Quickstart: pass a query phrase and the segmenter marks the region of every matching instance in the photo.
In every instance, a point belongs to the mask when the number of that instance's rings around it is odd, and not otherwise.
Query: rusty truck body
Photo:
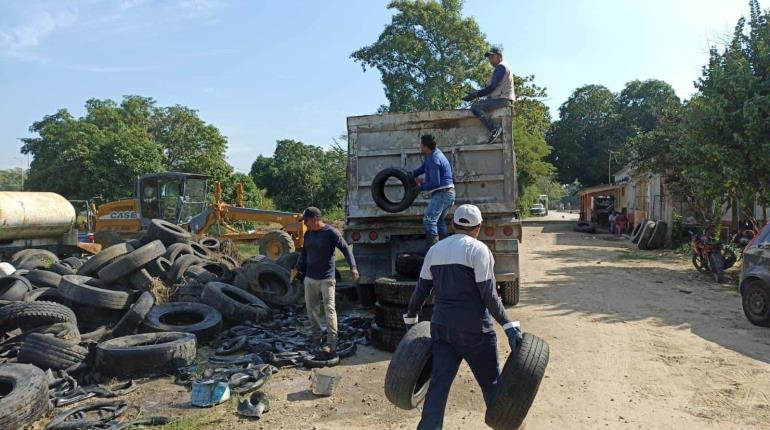
[[[503,108],[493,112],[492,118],[503,125],[505,131],[497,141],[488,144],[488,132],[469,110],[434,111],[357,116],[347,118],[348,139],[347,195],[345,209],[345,239],[352,245],[361,276],[361,283],[370,284],[380,277],[394,274],[396,256],[402,253],[424,251],[424,232],[422,217],[428,201],[420,195],[411,207],[400,213],[386,213],[374,203],[371,190],[372,182],[376,174],[387,167],[398,167],[413,170],[420,166],[422,159],[419,148],[421,134],[432,134],[452,165],[456,196],[455,207],[466,203],[475,204],[481,209],[484,220],[479,238],[492,250],[495,260],[496,279],[501,286],[513,288],[513,305],[517,301],[520,275],[518,245],[522,238],[514,147],[512,136],[512,110]],[[392,178],[386,185],[386,194],[390,200],[398,201],[403,194],[403,186]],[[451,224],[452,208],[448,217]]]

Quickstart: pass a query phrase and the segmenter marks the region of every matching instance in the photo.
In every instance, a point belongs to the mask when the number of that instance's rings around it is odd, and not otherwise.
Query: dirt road
[[[752,326],[745,320],[740,307],[740,298],[733,287],[716,285],[707,277],[696,273],[685,260],[667,253],[634,251],[627,242],[571,232],[568,215],[553,213],[547,218],[526,221],[521,259],[523,271],[522,302],[509,310],[510,317],[520,320],[524,329],[549,341],[552,354],[546,376],[527,422],[527,429],[702,429],[767,429],[770,425],[770,330]],[[337,369],[345,376],[340,390],[330,399],[315,399],[307,390],[309,372],[294,370],[283,372],[266,387],[273,400],[271,412],[255,423],[235,418],[233,403],[223,405],[187,421],[179,428],[358,429],[415,429],[420,411],[402,411],[388,404],[381,389],[389,355],[364,347],[358,355]],[[450,395],[445,424],[446,429],[483,429],[483,398],[467,366],[463,365]],[[188,395],[184,389],[157,389],[170,385],[165,381],[154,381],[144,386],[141,393],[146,410],[189,414]],[[498,332],[501,359],[508,353],[502,332]],[[166,406],[171,398],[174,405],[169,412]]]

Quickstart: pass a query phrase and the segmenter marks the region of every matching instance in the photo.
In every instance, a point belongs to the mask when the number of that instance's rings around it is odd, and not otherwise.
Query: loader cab
[[[172,172],[164,173],[150,174],[140,177],[137,183],[137,195],[140,205],[140,216],[141,220],[160,219],[177,224],[188,224],[192,218],[205,210],[207,206],[207,197],[209,176],[195,174]]]

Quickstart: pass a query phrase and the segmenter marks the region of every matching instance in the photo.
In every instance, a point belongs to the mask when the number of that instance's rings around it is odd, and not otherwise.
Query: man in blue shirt
[[[422,135],[420,150],[424,157],[423,164],[413,172],[416,183],[431,196],[423,219],[426,235],[426,251],[434,244],[447,236],[447,226],[445,220],[448,211],[454,203],[455,197],[452,169],[448,160],[441,150],[437,148],[433,135]],[[425,178],[419,177],[424,174]]]
[[[433,312],[430,326],[432,349],[432,374],[418,430],[438,430],[442,428],[445,409],[449,392],[462,360],[466,361],[482,390],[485,403],[489,406],[496,394],[500,371],[498,360],[496,335],[492,323],[493,318],[503,327],[511,350],[515,351],[523,336],[518,321],[509,321],[496,288],[496,281],[494,275],[494,259],[488,247],[477,239],[483,220],[479,207],[467,204],[456,208],[453,219],[455,234],[431,248],[425,258],[417,286],[410,299],[407,314],[403,315],[404,322],[409,328],[418,322],[417,316],[431,293],[435,294]]]
[[[315,207],[309,207],[302,213],[302,220],[308,229],[304,237],[304,244],[296,268],[297,272],[304,274],[305,300],[308,316],[310,321],[313,346],[319,346],[322,337],[320,309],[322,299],[326,317],[327,329],[327,345],[321,350],[329,358],[335,357],[338,337],[338,330],[335,303],[335,250],[339,249],[345,257],[349,265],[355,281],[360,277],[353,254],[338,230],[324,223],[321,217],[321,211]]]
[[[503,129],[502,125],[498,126],[487,116],[487,112],[504,107],[511,107],[512,103],[515,99],[514,82],[512,73],[509,65],[503,61],[502,49],[493,46],[485,55],[490,63],[494,68],[493,74],[487,86],[481,90],[470,93],[463,100],[470,101],[480,97],[487,97],[487,98],[473,103],[470,110],[477,116],[486,127],[490,134],[489,144],[495,141],[502,133]]]

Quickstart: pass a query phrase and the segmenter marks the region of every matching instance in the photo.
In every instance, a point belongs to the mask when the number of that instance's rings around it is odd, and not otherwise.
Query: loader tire
[[[403,330],[397,330],[380,327],[377,323],[373,323],[371,327],[371,341],[373,346],[378,349],[389,352],[394,352],[402,338],[403,338],[406,332]]]
[[[386,212],[393,213],[401,212],[409,208],[413,203],[419,193],[419,187],[416,186],[414,178],[410,172],[402,168],[391,167],[383,170],[378,173],[373,180],[371,188],[372,198],[376,205]],[[392,177],[400,181],[403,188],[403,198],[399,201],[391,201],[387,196],[385,191],[386,183]]]
[[[159,240],[167,247],[175,243],[183,243],[188,242],[191,238],[191,234],[183,228],[177,225],[161,219],[153,219],[148,227],[144,240],[148,241]]]
[[[126,243],[118,243],[103,250],[86,261],[81,267],[77,269],[77,274],[85,276],[93,276],[97,274],[99,270],[106,266],[115,260],[129,253],[135,249]]]
[[[520,346],[508,356],[498,383],[498,390],[485,415],[485,423],[495,430],[515,430],[521,427],[534,400],[544,375],[549,359],[549,346],[544,340],[525,332]]]
[[[287,232],[280,230],[274,230],[267,233],[261,238],[259,240],[259,246],[260,254],[265,256],[271,260],[276,261],[283,256],[295,252],[295,247],[293,239]]]
[[[95,368],[101,375],[129,378],[142,377],[172,372],[178,368],[191,365],[196,357],[196,338],[193,334],[177,332],[166,332],[162,333],[150,333],[120,337],[100,343],[96,347]]]
[[[32,333],[27,336],[18,353],[17,360],[21,363],[32,364],[43,369],[61,370],[66,369],[81,363],[86,359],[88,353],[87,349],[75,343],[56,338],[55,336],[36,333]]]
[[[386,374],[384,384],[385,395],[390,402],[401,409],[410,410],[416,408],[424,399],[431,381],[432,365],[432,345],[429,322],[420,322],[413,327],[404,335],[391,358]]]
[[[27,427],[36,421],[50,409],[48,386],[49,382],[45,372],[32,364],[0,364],[0,384],[3,388],[0,398],[0,429],[19,429]]]

